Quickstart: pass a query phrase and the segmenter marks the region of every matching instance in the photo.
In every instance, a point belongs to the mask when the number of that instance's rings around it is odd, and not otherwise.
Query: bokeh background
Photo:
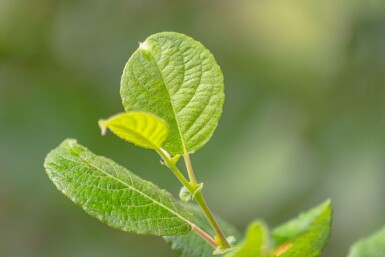
[[[212,140],[192,157],[198,179],[205,182],[204,192],[212,209],[243,231],[251,219],[262,218],[273,227],[328,198],[334,201],[334,231],[324,256],[333,257],[346,256],[350,244],[382,227],[385,221],[385,0],[237,0],[197,0],[193,1],[163,0],[69,0],[65,1],[43,0],[0,0],[0,257],[108,257],[147,257],[176,256],[160,238],[134,235],[109,228],[87,215],[57,191],[44,172],[43,163],[45,155],[67,137],[73,137],[96,153],[110,157],[139,175],[177,194],[180,187],[171,173],[159,165],[159,159],[153,151],[142,150],[120,140],[111,134],[101,138],[97,120],[123,110],[119,94],[121,72],[130,55],[147,36],[160,31],[175,31],[187,34],[202,42],[214,54],[224,73],[226,98],[223,115]]]

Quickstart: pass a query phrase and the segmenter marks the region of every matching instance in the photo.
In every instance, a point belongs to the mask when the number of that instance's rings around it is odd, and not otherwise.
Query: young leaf
[[[168,236],[164,237],[165,241],[171,244],[171,248],[178,253],[182,257],[212,257],[215,249],[208,243],[199,236],[193,231],[185,235],[179,236]],[[195,220],[195,224],[205,231],[211,235],[215,234],[213,230],[208,222],[205,217],[196,205],[184,203],[183,205],[186,209],[194,214]],[[236,238],[240,238],[238,232],[230,225],[224,221],[217,218],[217,220],[223,231],[227,236],[233,236]]]
[[[179,235],[187,233],[191,230],[191,214],[179,205],[170,194],[151,183],[136,176],[121,166],[104,157],[95,155],[86,148],[80,145],[74,139],[67,139],[47,155],[44,165],[49,177],[59,190],[89,214],[110,226],[121,230],[135,232],[140,234],[163,235]]]
[[[200,191],[201,191],[203,187],[203,183],[199,183],[201,184],[197,184],[194,192],[192,194],[189,190],[189,189],[184,186],[181,189],[179,195],[179,197],[182,201],[187,202],[188,202],[194,199],[195,195]]]
[[[330,199],[324,203],[318,206],[306,213],[301,215],[297,218],[277,228],[272,232],[273,238],[278,243],[278,248],[276,252],[276,256],[283,257],[315,257],[320,255],[330,235],[331,229],[331,221],[332,209]]]
[[[379,231],[372,235],[355,243],[352,247],[348,256],[351,257],[383,257],[385,253],[385,227]]]
[[[259,221],[254,221],[248,228],[245,239],[233,250],[225,255],[225,257],[267,257],[269,254],[270,246],[269,237],[269,233],[268,229],[265,224]]]
[[[221,116],[224,99],[224,90],[222,73],[213,56],[202,44],[185,35],[173,32],[163,32],[151,36],[141,43],[138,50],[129,59],[123,72],[121,83],[121,93],[122,101],[126,111],[141,111],[153,113],[165,120],[169,124],[170,134],[163,147],[172,155],[183,154],[185,150],[191,153],[196,151],[206,143],[211,137]]]
[[[143,112],[128,112],[122,113],[113,116],[108,119],[103,119],[99,120],[99,125],[102,131],[103,136],[105,134],[107,129],[109,129],[119,137],[123,139],[141,147],[151,149],[160,150],[163,143],[168,136],[168,128],[167,123],[158,117],[152,114]]]

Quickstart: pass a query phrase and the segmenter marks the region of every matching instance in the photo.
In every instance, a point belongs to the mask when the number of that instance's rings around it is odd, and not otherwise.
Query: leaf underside
[[[183,154],[185,150],[191,153],[195,152],[207,142],[211,137],[221,116],[224,99],[224,90],[222,73],[213,56],[202,44],[185,35],[173,32],[162,32],[151,36],[141,43],[139,49],[131,56],[124,69],[121,82],[121,94],[123,105],[126,111],[141,111],[155,114],[163,119],[168,123],[170,131],[168,138],[165,142],[164,147],[171,155]]]
[[[383,228],[374,234],[370,236],[359,241],[353,245],[348,256],[351,257],[381,257],[385,256],[385,227],[383,227]]]
[[[159,150],[164,142],[168,136],[168,127],[167,123],[156,116],[152,114],[148,113],[140,112],[128,112],[122,113],[113,116],[108,119],[99,121],[99,124],[102,130],[103,135],[108,128],[119,137],[136,145],[145,148]]]
[[[188,233],[191,229],[189,223],[192,219],[191,214],[179,205],[170,194],[151,183],[138,177],[123,167],[104,157],[95,155],[72,139],[67,139],[47,155],[44,166],[49,177],[61,192],[91,215],[110,226],[121,230],[152,235],[180,235]]]
[[[204,240],[193,231],[185,235],[179,236],[168,236],[164,237],[165,241],[170,244],[172,249],[176,252],[182,257],[212,257],[214,249],[211,245]],[[205,217],[199,209],[195,204],[190,204],[184,203],[183,205],[187,209],[194,214],[195,224],[209,234],[214,236],[214,232],[210,225],[207,221]],[[236,239],[240,239],[239,232],[226,222],[222,220],[217,218],[217,220],[225,235],[228,236],[235,236]]]
[[[287,244],[290,246],[278,257],[315,257],[320,255],[328,240],[331,232],[331,221],[332,209],[330,199],[324,203],[314,208],[308,212],[299,216],[299,217],[277,228],[272,232],[273,238],[279,244],[277,245]]]

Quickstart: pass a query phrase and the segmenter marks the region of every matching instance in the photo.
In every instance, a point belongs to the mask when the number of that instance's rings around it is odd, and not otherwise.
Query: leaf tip
[[[150,48],[149,47],[146,41],[144,42],[139,42],[139,49],[146,51]]]
[[[67,143],[70,147],[73,147],[76,143],[77,145],[77,140],[75,139],[70,138],[66,139],[63,143]]]
[[[109,122],[105,119],[100,119],[98,122],[99,128],[100,126],[102,136],[106,135],[107,131],[107,122]]]
[[[325,209],[330,209],[328,210],[333,211],[333,208],[332,201],[329,197],[328,199],[324,201],[323,205]]]

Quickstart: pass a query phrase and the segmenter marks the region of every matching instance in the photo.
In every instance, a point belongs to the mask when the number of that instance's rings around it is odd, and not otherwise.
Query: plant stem
[[[184,158],[186,167],[190,181],[190,183],[197,184],[197,180],[196,180],[194,172],[192,166],[191,161],[189,155],[189,154],[186,150],[185,148],[184,153]]]
[[[161,150],[157,150],[158,153],[162,158],[165,162],[167,166],[174,174],[185,187],[192,193],[195,191],[195,187],[190,183],[188,181],[180,171],[177,167],[174,162],[171,161],[170,156]],[[213,246],[214,248],[218,247],[218,246],[217,242],[213,238],[192,222],[189,222],[190,225],[195,232]]]
[[[219,241],[218,243],[211,237],[194,224],[191,222],[192,229],[197,232],[200,236],[206,240],[215,247],[220,246],[225,249],[230,247],[230,246],[216,221],[211,212],[205,200],[201,191],[197,191],[194,198],[200,207],[210,224],[214,230],[217,236]],[[169,155],[161,149],[157,150],[158,154],[162,157],[166,164],[169,168],[179,180],[190,192],[192,194],[196,191],[197,185],[198,185],[192,168],[191,161],[186,150],[184,153],[184,157],[186,165],[187,170],[189,175],[190,182],[185,178],[176,165],[171,159]]]
[[[175,164],[171,161],[170,156],[169,156],[164,152],[161,150],[157,150],[158,153],[164,161],[169,169],[171,170],[178,179],[185,187],[189,189],[189,191],[193,190],[193,188],[186,178],[185,177],[180,171]]]
[[[219,239],[219,245],[223,247],[224,249],[229,248],[231,247],[215,219],[212,214],[205,200],[201,191],[198,191],[195,196],[194,198],[202,210],[215,232]]]
[[[231,247],[215,219],[212,214],[205,200],[201,191],[196,192],[196,193],[194,198],[202,210],[207,219],[216,233],[217,236],[219,240],[219,245],[225,249]],[[184,152],[184,156],[186,167],[190,180],[190,184],[194,185],[194,188],[197,183],[189,155],[185,148]],[[195,190],[189,192],[193,194]]]

